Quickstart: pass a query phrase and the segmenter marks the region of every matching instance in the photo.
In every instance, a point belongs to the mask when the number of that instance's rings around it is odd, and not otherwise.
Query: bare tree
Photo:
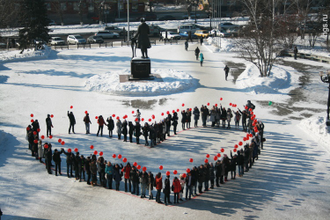
[[[9,0],[0,0],[0,27],[2,28],[10,26],[17,26],[17,16],[19,12],[19,5],[16,4],[15,1]]]

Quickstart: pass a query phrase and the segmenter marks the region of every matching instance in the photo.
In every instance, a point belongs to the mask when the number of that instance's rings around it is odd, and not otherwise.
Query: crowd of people
[[[157,203],[163,203],[161,200],[161,191],[164,195],[164,202],[166,205],[171,204],[170,195],[172,191],[174,195],[174,204],[177,204],[184,199],[188,200],[197,195],[227,182],[230,174],[231,180],[236,178],[236,171],[238,171],[238,176],[242,177],[244,172],[248,172],[260,154],[265,140],[263,136],[264,124],[260,121],[256,121],[252,119],[252,111],[255,107],[249,100],[243,112],[239,109],[235,112],[228,108],[213,106],[210,111],[204,104],[200,110],[196,107],[193,109],[181,110],[181,116],[182,130],[189,128],[192,116],[194,120],[194,126],[197,127],[200,116],[202,119],[202,125],[206,128],[206,122],[210,121],[212,127],[219,126],[221,121],[224,128],[230,128],[231,117],[234,117],[235,125],[238,129],[240,118],[242,119],[243,130],[249,132],[252,137],[250,143],[244,145],[242,149],[235,149],[235,156],[230,150],[230,158],[225,153],[222,158],[218,158],[215,164],[207,161],[199,166],[194,166],[178,177],[175,176],[171,185],[170,173],[166,172],[164,182],[161,172],[154,175],[151,171],[147,172],[145,168],[141,168],[135,163],[124,161],[125,165],[119,163],[113,164],[109,161],[105,160],[103,156],[91,155],[87,156],[86,158],[75,149],[75,153],[70,149],[66,151],[63,149],[52,149],[52,143],[43,143],[39,136],[40,129],[38,120],[34,120],[27,128],[27,137],[30,149],[34,157],[41,162],[45,162],[47,171],[50,175],[55,170],[55,175],[62,175],[61,170],[61,153],[66,155],[67,172],[66,173],[68,178],[74,177],[79,181],[85,181],[90,185],[94,186],[98,185],[109,189],[113,189],[113,182],[115,182],[115,189],[119,191],[121,182],[123,182],[125,191],[146,198],[148,189],[148,199],[154,199],[153,191],[155,187],[156,194],[155,198]],[[99,128],[97,134],[102,136],[103,129],[103,125],[107,125],[109,130],[109,137],[112,137],[112,131],[116,125],[119,140],[122,133],[124,141],[127,141],[127,134],[129,134],[129,141],[132,142],[133,132],[136,138],[136,142],[139,143],[138,137],[142,134],[145,138],[145,144],[149,145],[148,138],[149,137],[151,147],[164,140],[170,135],[170,127],[173,126],[173,130],[175,135],[179,119],[177,112],[173,112],[173,116],[170,114],[159,123],[154,123],[150,125],[146,122],[143,127],[139,126],[141,119],[141,114],[138,109],[135,119],[135,126],[130,120],[127,124],[126,118],[122,123],[118,116],[115,124],[111,116],[105,121],[102,116],[98,117]],[[69,133],[74,132],[75,119],[72,112],[68,112],[69,121],[70,121]],[[47,131],[47,136],[51,135],[52,124],[50,115],[47,115],[46,121]],[[90,122],[89,115],[86,111],[86,115],[83,120],[86,126],[86,133],[89,134],[89,126]]]

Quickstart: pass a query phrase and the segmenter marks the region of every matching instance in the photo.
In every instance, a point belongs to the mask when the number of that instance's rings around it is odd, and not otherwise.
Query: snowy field
[[[14,54],[1,54],[0,73],[0,207],[4,214],[3,219],[90,219],[94,217],[101,219],[286,219],[327,219],[330,213],[329,206],[330,139],[328,130],[324,125],[324,118],[326,114],[327,86],[319,80],[318,71],[330,69],[330,65],[289,58],[285,58],[275,65],[271,76],[266,79],[260,77],[255,67],[238,57],[236,53],[229,50],[216,51],[211,45],[199,46],[205,58],[203,67],[195,60],[194,51],[196,44],[190,44],[188,52],[184,50],[184,45],[155,45],[149,51],[152,71],[162,76],[163,82],[119,83],[118,76],[129,74],[131,53],[130,47],[66,50],[37,52],[29,51],[22,55]],[[108,117],[114,114],[120,117],[127,115],[128,120],[134,120],[132,112],[140,109],[145,122],[155,116],[156,121],[163,120],[162,114],[168,111],[219,104],[227,108],[231,102],[242,110],[248,99],[256,105],[255,114],[265,125],[265,145],[258,160],[250,171],[243,176],[176,206],[159,205],[154,200],[142,199],[123,192],[123,181],[119,192],[98,187],[93,187],[66,177],[65,159],[62,155],[62,167],[64,175],[56,177],[47,173],[44,166],[30,156],[25,129],[32,119],[39,119],[42,135],[46,133],[45,119],[48,114],[53,114],[53,139],[44,139],[53,144],[53,148],[78,148],[80,153],[87,156],[95,150],[103,152],[105,159],[115,163],[124,163],[119,159],[111,156],[120,154],[132,163],[136,162],[154,173],[160,172],[158,166],[163,165],[162,176],[167,171],[171,171],[171,180],[193,166],[202,164],[208,153],[211,159],[223,149],[227,155],[246,134],[240,130],[204,127],[181,131],[179,124],[179,134],[152,148],[108,138],[106,128],[104,137],[96,137],[97,125],[95,117],[101,115]],[[67,111],[73,111],[77,121],[76,134],[67,134],[68,124]],[[85,134],[83,119],[85,110],[89,112],[92,120],[90,136]],[[294,65],[306,67],[308,74],[308,86],[302,86],[301,81],[305,73]],[[225,81],[223,69],[226,64],[232,68],[227,82]],[[237,75],[238,68],[234,64],[244,65],[245,70]],[[232,48],[230,41],[223,41],[223,48]],[[58,144],[58,139],[65,141],[64,145]],[[194,162],[190,163],[188,158],[193,158]],[[174,170],[178,171],[177,175],[172,174]],[[294,95],[305,98],[297,99]]]

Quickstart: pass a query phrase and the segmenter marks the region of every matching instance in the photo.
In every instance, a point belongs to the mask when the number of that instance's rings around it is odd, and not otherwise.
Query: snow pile
[[[145,96],[149,94],[150,95],[162,95],[176,93],[184,91],[189,89],[196,88],[198,84],[198,80],[193,78],[192,76],[184,72],[171,69],[151,69],[152,74],[157,74],[161,76],[162,80],[155,78],[154,80],[146,81],[132,81],[120,83],[119,76],[122,75],[130,75],[130,70],[126,69],[122,71],[112,72],[108,72],[104,74],[90,77],[86,82],[85,86],[88,90],[113,94],[124,95],[141,95]]]
[[[48,57],[51,52],[51,48],[45,45],[44,44],[44,49],[35,51],[34,49],[30,49],[24,50],[22,54],[20,54],[20,50],[10,51],[11,52],[5,51],[2,53],[0,53],[0,61],[6,62],[11,61],[26,61],[30,60],[43,59],[48,58]]]
[[[220,52],[218,51],[225,52],[238,52],[239,50],[239,48],[235,46],[235,39],[231,38],[210,37],[208,37],[204,44],[207,45],[213,45],[214,47],[213,52]]]
[[[258,69],[255,65],[250,63],[241,75],[237,78],[236,84],[238,88],[245,89],[250,92],[256,94],[267,94],[271,95],[276,94],[284,94],[288,92],[294,88],[298,85],[298,75],[291,72],[286,71],[287,67],[285,69],[278,66],[273,66],[270,76],[266,77],[260,77],[260,73]]]
[[[327,145],[329,146],[330,142],[330,130],[326,125],[326,118],[324,117],[319,117],[313,117],[302,120],[300,123],[302,129],[311,136],[318,140],[323,142]]]

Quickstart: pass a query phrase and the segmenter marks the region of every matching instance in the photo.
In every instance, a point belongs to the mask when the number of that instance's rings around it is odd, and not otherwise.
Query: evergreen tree
[[[29,46],[35,43],[35,39],[40,39],[47,42],[49,38],[49,31],[48,27],[50,20],[47,15],[47,10],[45,0],[23,0],[22,5],[22,9],[21,13],[22,19],[25,23],[24,28],[19,30],[19,37],[21,53]]]

